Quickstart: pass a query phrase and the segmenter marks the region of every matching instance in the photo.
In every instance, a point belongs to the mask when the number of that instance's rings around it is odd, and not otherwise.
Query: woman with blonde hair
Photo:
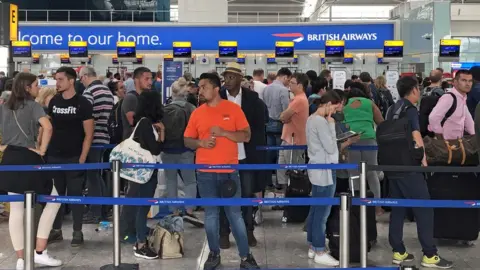
[[[57,93],[56,89],[52,87],[42,87],[39,92],[38,96],[35,101],[39,103],[42,107],[47,108],[50,101]]]
[[[375,79],[374,84],[377,91],[379,102],[379,108],[382,112],[382,116],[385,117],[388,109],[391,106],[395,103],[392,94],[386,85],[386,80],[384,76],[379,76]]]

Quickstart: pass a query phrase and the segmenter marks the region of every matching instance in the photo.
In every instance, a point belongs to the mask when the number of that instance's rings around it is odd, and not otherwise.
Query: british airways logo
[[[272,36],[283,38],[293,38],[292,42],[293,41],[297,43],[298,43],[304,40],[304,35],[301,33],[275,33],[277,34],[272,34]]]

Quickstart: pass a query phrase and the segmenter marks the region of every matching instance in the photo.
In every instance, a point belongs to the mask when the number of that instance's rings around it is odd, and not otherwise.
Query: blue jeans
[[[325,250],[325,233],[327,220],[330,214],[331,205],[312,205],[310,209],[309,215],[307,219],[307,242],[311,245],[313,250],[318,252]],[[333,185],[326,186],[322,186],[312,185],[312,198],[333,198],[335,193],[336,183],[336,175],[333,171]]]
[[[199,193],[202,198],[221,198],[221,186],[222,182],[230,179],[234,181],[237,187],[236,193],[232,198],[241,198],[241,188],[240,179],[238,171],[231,173],[215,173],[197,172],[197,182]],[[228,219],[236,242],[238,247],[239,254],[241,258],[247,257],[250,252],[248,244],[246,228],[242,215],[240,206],[224,206],[223,208]],[[205,206],[205,228],[210,251],[219,254],[220,252],[219,237],[219,216],[220,206]]]

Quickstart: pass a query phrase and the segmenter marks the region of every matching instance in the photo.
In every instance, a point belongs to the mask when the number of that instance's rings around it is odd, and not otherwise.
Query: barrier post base
[[[140,269],[139,264],[130,264],[122,263],[118,266],[114,266],[114,264],[105,265],[100,268],[100,270],[138,270]]]

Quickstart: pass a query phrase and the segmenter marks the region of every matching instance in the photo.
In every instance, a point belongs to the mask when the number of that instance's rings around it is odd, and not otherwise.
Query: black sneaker
[[[83,245],[84,243],[84,239],[82,231],[74,231],[72,236],[71,247],[78,247]]]
[[[230,247],[229,235],[225,235],[227,236],[220,236],[220,248],[223,249],[229,249]]]
[[[204,226],[204,222],[198,218],[198,217],[193,214],[185,213],[183,216],[183,220],[199,228],[203,228]]]
[[[240,269],[260,269],[260,268],[257,264],[257,263],[254,258],[252,254],[249,254],[246,258],[242,258],[240,266]]]
[[[148,243],[146,243],[141,247],[143,248],[138,248],[138,244],[135,245],[134,250],[134,255],[137,257],[149,260],[157,259],[159,257],[157,253],[152,250],[149,246]]]
[[[50,232],[48,239],[48,244],[54,243],[57,242],[63,241],[63,237],[62,230],[58,230],[52,229]]]
[[[204,264],[204,270],[215,270],[221,263],[221,259],[220,254],[217,254],[211,251],[210,252],[206,261]]]
[[[101,222],[102,221],[101,218],[97,217],[94,216],[91,212],[87,212],[83,217],[83,224],[97,224]]]
[[[256,247],[257,245],[257,239],[256,239],[253,231],[247,231],[248,243],[250,247]]]

